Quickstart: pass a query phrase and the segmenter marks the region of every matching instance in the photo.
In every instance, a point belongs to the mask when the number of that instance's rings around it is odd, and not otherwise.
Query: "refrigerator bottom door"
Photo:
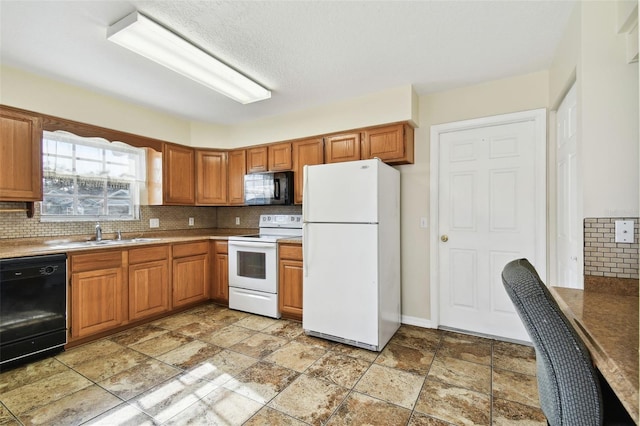
[[[305,249],[304,254],[303,293],[303,327],[307,334],[321,335],[332,340],[339,340],[346,343],[359,342],[358,346],[379,347],[378,252],[378,226],[374,224],[327,224],[305,223],[303,228]]]
[[[275,318],[280,318],[280,313],[278,309],[278,294],[272,293],[268,293],[246,289],[233,287],[229,287],[229,308],[242,311],[270,317]]]

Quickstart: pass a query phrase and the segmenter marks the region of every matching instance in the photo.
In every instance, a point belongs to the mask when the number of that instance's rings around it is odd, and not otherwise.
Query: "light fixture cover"
[[[160,25],[136,11],[128,15],[108,28],[107,39],[212,89],[241,103],[246,104],[270,98],[271,92],[164,27]]]

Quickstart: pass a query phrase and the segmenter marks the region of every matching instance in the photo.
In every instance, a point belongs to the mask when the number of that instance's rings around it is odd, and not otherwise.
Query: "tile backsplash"
[[[639,246],[638,242],[639,232],[639,218],[584,218],[584,275],[589,276],[634,279],[639,279]],[[615,243],[615,224],[617,220],[634,220],[634,243]]]
[[[259,226],[259,216],[262,214],[301,214],[301,206],[252,206],[230,207],[218,207],[218,217],[217,228],[255,228]],[[236,217],[239,218],[240,224],[236,226]]]
[[[207,228],[257,228],[260,214],[301,214],[301,206],[255,206],[233,207],[157,206],[140,206],[140,220],[128,221],[102,221],[101,225],[105,236],[120,230],[124,233]],[[26,203],[0,202],[0,239],[50,237],[88,235],[93,235],[95,227],[95,222],[41,222],[40,217],[40,203],[35,203],[35,213],[33,218],[27,218],[25,211],[9,212],[2,210],[24,209]],[[159,218],[160,228],[149,228],[149,218]],[[194,226],[188,226],[189,217],[194,217]],[[239,217],[240,224],[236,226],[236,217]]]

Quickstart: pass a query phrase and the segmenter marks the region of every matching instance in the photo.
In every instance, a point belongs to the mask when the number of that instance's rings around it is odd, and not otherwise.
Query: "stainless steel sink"
[[[97,241],[94,240],[90,241],[64,242],[53,244],[48,246],[48,248],[57,250],[60,249],[64,250],[65,249],[88,248],[93,247],[114,246],[131,244],[147,242],[159,241],[161,238],[133,238],[129,239],[122,239],[120,240],[112,239]]]

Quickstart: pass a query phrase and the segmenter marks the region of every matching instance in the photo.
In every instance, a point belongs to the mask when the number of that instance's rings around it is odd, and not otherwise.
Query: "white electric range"
[[[260,215],[259,234],[251,235],[233,236],[228,238],[229,294],[229,308],[280,319],[280,313],[278,307],[278,266],[277,241],[281,238],[302,237],[302,215]]]

